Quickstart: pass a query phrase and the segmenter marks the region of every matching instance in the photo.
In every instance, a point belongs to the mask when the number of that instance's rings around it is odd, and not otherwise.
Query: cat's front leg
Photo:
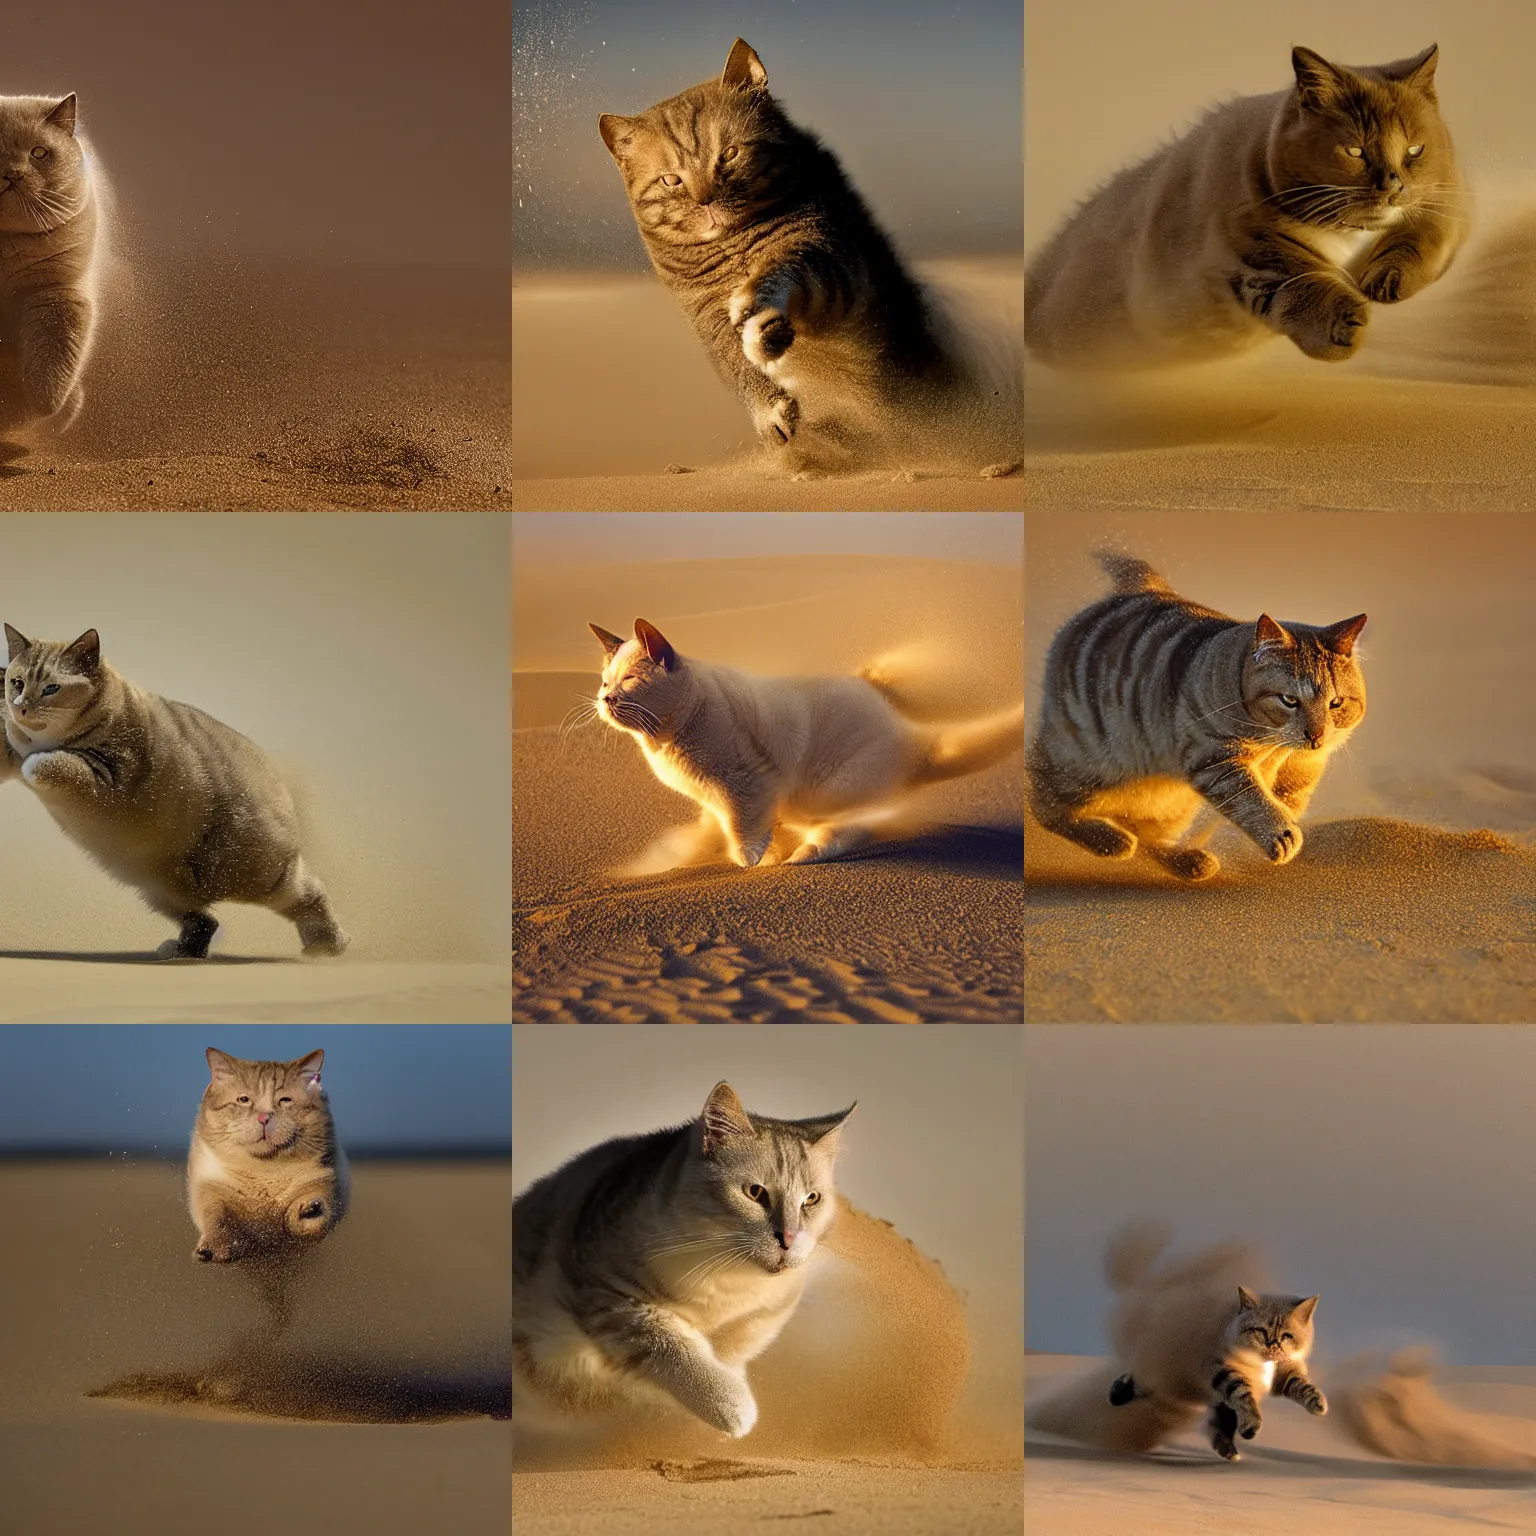
[[[1339,361],[1352,356],[1362,342],[1370,311],[1365,297],[1341,270],[1328,264],[1300,242],[1277,236],[1254,242],[1243,252],[1240,269],[1230,280],[1234,296],[1250,313],[1281,334],[1288,336],[1306,355],[1322,361]]]
[[[1251,1385],[1243,1374],[1232,1367],[1223,1365],[1216,1372],[1212,1380],[1212,1388],[1217,1406],[1229,1409],[1234,1416],[1233,1426],[1237,1435],[1248,1440],[1255,1438],[1262,1426],[1262,1416]]]
[[[1310,1382],[1302,1368],[1294,1365],[1285,1369],[1272,1384],[1272,1395],[1292,1399],[1312,1415],[1324,1415],[1327,1411],[1326,1398],[1320,1389]]]
[[[199,1233],[193,1256],[197,1262],[226,1263],[237,1262],[251,1255],[254,1249],[249,1237],[238,1222],[217,1202],[203,1197],[195,1211]]]
[[[91,330],[92,312],[90,300],[70,289],[35,290],[23,301],[19,323],[22,357],[22,376],[29,403],[39,416],[53,416],[70,403]]]
[[[1305,811],[1326,766],[1326,754],[1299,749],[1290,755],[1278,771],[1273,784],[1273,795],[1298,819]]]
[[[1394,303],[1410,298],[1443,275],[1462,239],[1464,228],[1463,220],[1417,210],[1412,225],[1391,231],[1373,251],[1361,273],[1360,288],[1373,302]]]
[[[285,1212],[285,1225],[290,1234],[301,1239],[313,1241],[323,1238],[337,1225],[339,1218],[336,1203],[324,1190],[312,1189],[291,1200]]]
[[[761,862],[772,841],[774,828],[774,806],[771,798],[758,794],[732,795],[726,809],[730,858],[741,867],[755,867]]]
[[[1227,758],[1199,765],[1190,773],[1190,782],[1217,810],[1245,832],[1257,843],[1271,862],[1282,864],[1294,858],[1302,847],[1303,837],[1300,826],[1285,807],[1273,798],[1247,764]]]
[[[22,778],[42,796],[57,795],[92,799],[99,798],[103,785],[83,758],[66,749],[32,753],[23,759],[20,768]]]
[[[743,354],[754,367],[765,371],[788,351],[794,342],[796,334],[791,312],[795,299],[795,286],[789,271],[777,267],[743,284],[730,298],[728,308],[729,321],[740,336]]]

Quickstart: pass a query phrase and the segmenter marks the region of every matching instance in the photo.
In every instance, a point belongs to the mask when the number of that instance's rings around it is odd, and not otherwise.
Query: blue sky
[[[0,1154],[51,1149],[183,1153],[208,1076],[204,1051],[208,1045],[246,1059],[289,1059],[325,1049],[324,1080],[344,1145],[350,1149],[441,1151],[510,1147],[510,1034],[507,1026],[213,1026],[49,1025],[0,1028]]]

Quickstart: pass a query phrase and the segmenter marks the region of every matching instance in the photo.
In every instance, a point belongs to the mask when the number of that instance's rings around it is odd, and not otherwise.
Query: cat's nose
[[[790,1248],[793,1240],[794,1234],[787,1234],[783,1231],[775,1230],[775,1237],[780,1247],[786,1251]]]
[[[271,1112],[259,1112],[256,1117],[261,1125],[265,1126],[271,1118]]]

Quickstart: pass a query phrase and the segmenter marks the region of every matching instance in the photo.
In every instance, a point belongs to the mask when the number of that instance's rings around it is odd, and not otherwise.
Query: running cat
[[[1299,821],[1331,756],[1365,717],[1365,685],[1353,644],[1367,622],[1364,613],[1325,627],[1277,622],[1267,615],[1243,623],[1179,597],[1144,561],[1103,552],[1099,560],[1114,582],[1114,593],[1079,612],[1058,632],[1047,655],[1040,723],[1029,756],[1033,808],[1040,825],[1105,858],[1129,859],[1140,846],[1172,874],[1191,881],[1215,875],[1220,863],[1208,850],[1181,843],[1207,804],[1236,824],[1278,865],[1295,857],[1304,842]]]
[[[238,901],[264,906],[294,922],[307,955],[339,955],[350,942],[331,909],[326,890],[301,857],[296,807],[271,762],[251,740],[195,708],[148,693],[121,676],[102,657],[94,628],[70,643],[30,640],[7,623],[8,656],[2,707],[6,744],[0,778],[19,777],[30,787],[65,833],[115,878],[135,888],[153,910],[180,923],[180,932],[157,951],[163,959],[202,959],[219,924],[207,909],[219,901]]]
[[[1410,58],[1370,68],[1336,65],[1305,48],[1293,49],[1294,84],[1285,91],[1236,99],[1212,110],[1187,134],[1114,177],[1082,205],[1030,263],[1026,280],[1026,342],[1040,360],[1058,365],[1137,365],[1195,360],[1238,352],[1278,332],[1308,356],[1329,362],[1350,357],[1362,343],[1371,302],[1395,304],[1442,277],[1469,229],[1469,202],[1435,94],[1436,47]]]
[[[327,1237],[347,1212],[350,1187],[348,1164],[338,1139],[321,1077],[323,1049],[289,1062],[242,1060],[210,1047],[205,1051],[211,1076],[195,1122],[188,1163],[188,1202],[199,1235],[193,1257],[200,1262],[225,1263],[286,1252]]]
[[[800,1301],[810,1262],[833,1220],[839,1130],[853,1108],[808,1120],[779,1120],[747,1112],[728,1083],[715,1086],[697,1119],[677,1127],[602,1142],[531,1185],[513,1202],[514,1409],[568,1416],[667,1399],[734,1438],[749,1434],[759,1414],[744,1368],[778,1336]]]
[[[737,865],[816,862],[835,858],[866,844],[892,815],[892,802],[923,785],[979,771],[1023,747],[1023,704],[968,723],[929,726],[903,717],[893,685],[872,669],[851,678],[760,678],[684,656],[654,626],[639,618],[631,641],[590,624],[607,655],[596,703],[601,719],[636,738],[655,777],[702,806],[698,825],[670,841],[669,854],[676,864],[702,858],[722,845]]]

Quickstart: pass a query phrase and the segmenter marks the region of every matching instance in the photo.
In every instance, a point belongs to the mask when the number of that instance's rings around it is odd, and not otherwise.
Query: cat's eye
[[[290,1096],[283,1096],[278,1100],[279,1104],[289,1104],[293,1101]]]
[[[750,1198],[755,1201],[761,1201],[766,1193],[765,1189],[759,1184],[752,1183],[743,1186],[744,1193]]]
[[[49,151],[45,146],[37,146],[32,149],[31,154],[34,159],[41,160],[47,158]]]
[[[1300,702],[1297,697],[1289,695],[1280,695],[1279,697],[1281,704],[1290,709],[1298,708]]]
[[[1406,153],[1407,158],[1411,159],[1415,159],[1422,155],[1425,146],[1422,144],[1408,146]]]
[[[680,184],[682,178],[678,175],[669,173],[663,175],[661,179],[664,184],[668,186],[676,186]]]
[[[805,1198],[804,1205],[808,1207],[818,1205],[821,1199],[819,1192],[812,1191]]]
[[[44,696],[49,696],[59,692],[59,685],[53,684],[49,684],[44,687],[42,691]]]
[[[1362,146],[1346,146],[1346,154],[1353,158],[1363,158],[1364,151]]]
[[[731,145],[724,149],[721,155],[721,161],[729,161],[735,159],[739,153],[739,146]]]
[[[1337,710],[1343,707],[1344,701],[1342,698],[1335,698],[1330,701],[1330,710]]]
[[[237,1098],[237,1103],[246,1104],[250,1103],[250,1099],[248,1095],[242,1095]]]
[[[1281,1342],[1289,1344],[1295,1342],[1292,1333],[1286,1332],[1281,1334]]]

